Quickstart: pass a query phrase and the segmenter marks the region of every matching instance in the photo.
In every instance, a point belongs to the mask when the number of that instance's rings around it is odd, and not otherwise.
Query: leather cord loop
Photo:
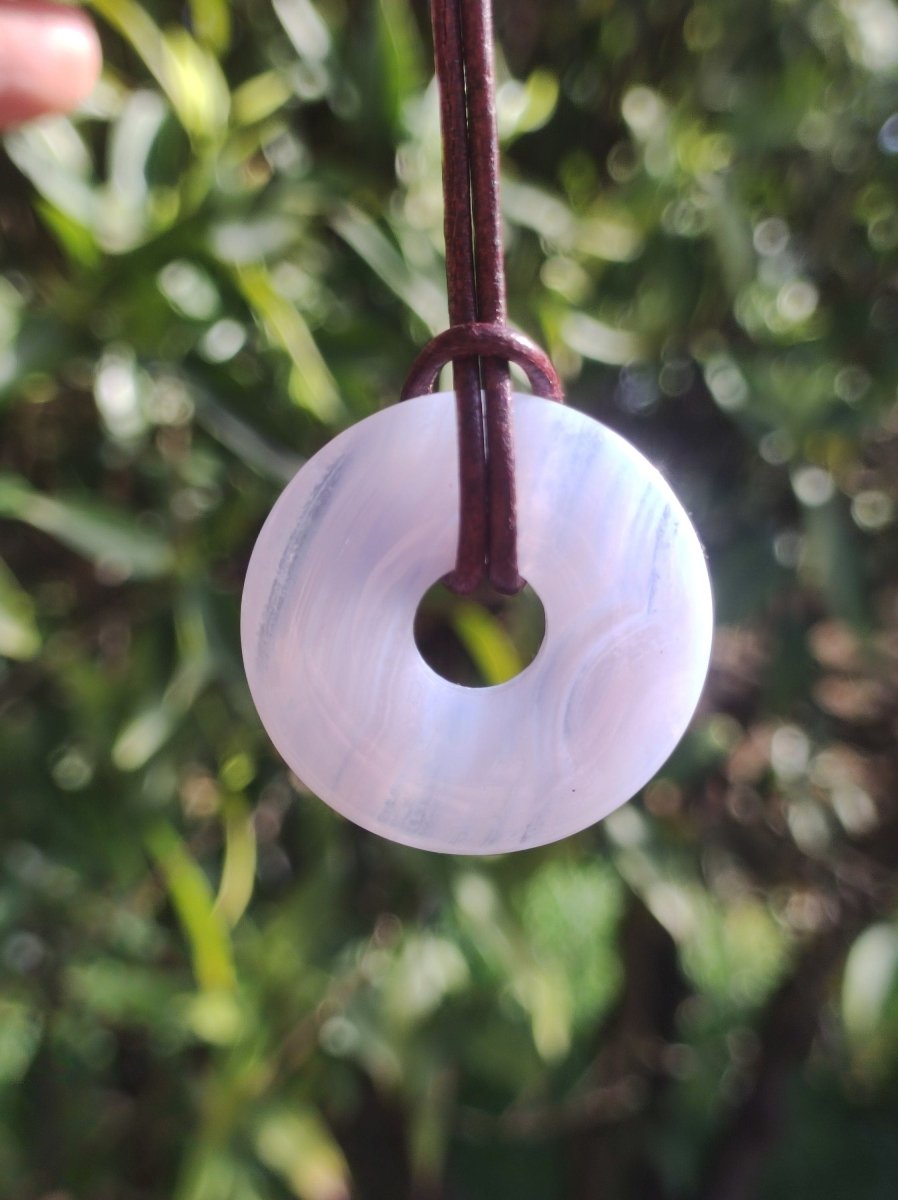
[[[436,336],[422,350],[412,364],[401,395],[403,400],[435,390],[440,370],[447,364],[473,355],[493,357],[508,362],[514,362],[524,370],[534,394],[556,402],[564,402],[563,391],[555,369],[547,354],[525,335],[498,324],[473,323],[468,325],[453,327]]]

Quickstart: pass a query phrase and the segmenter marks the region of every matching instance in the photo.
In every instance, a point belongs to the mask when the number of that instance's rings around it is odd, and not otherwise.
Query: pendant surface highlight
[[[374,833],[411,846],[454,854],[491,854],[546,844],[582,829],[615,810],[651,779],[679,741],[697,704],[707,671],[712,637],[712,599],[704,553],[687,515],[658,471],[626,441],[583,413],[527,394],[513,396],[520,571],[543,602],[546,636],[532,664],[498,687],[466,688],[443,679],[423,661],[413,636],[415,613],[425,591],[453,567],[458,522],[455,396],[448,392],[422,396],[384,410],[341,433],[301,468],[277,501],[259,536],[249,566],[242,605],[241,636],[249,687],[265,728],[288,765],[312,791],[343,815]]]

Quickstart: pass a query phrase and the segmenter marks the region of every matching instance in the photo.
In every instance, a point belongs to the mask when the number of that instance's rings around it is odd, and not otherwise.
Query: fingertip
[[[69,112],[83,102],[90,94],[97,81],[102,64],[102,50],[96,30],[89,17],[81,10],[40,0],[17,3],[0,0],[0,129],[7,129],[37,116]]]

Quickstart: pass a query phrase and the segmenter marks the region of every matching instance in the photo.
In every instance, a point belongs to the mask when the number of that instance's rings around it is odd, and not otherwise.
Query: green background
[[[573,404],[624,433],[660,466],[693,516],[710,558],[719,624],[707,693],[689,734],[655,782],[605,823],[553,847],[493,860],[444,858],[394,846],[344,823],[289,776],[263,734],[244,685],[237,638],[240,586],[254,536],[284,481],[337,431],[394,401],[415,352],[445,324],[438,125],[426,7],[408,0],[94,0],[106,57],[104,79],[84,111],[8,135],[0,162],[0,973],[0,1194],[13,1200],[727,1200],[891,1200],[898,1170],[898,822],[898,536],[898,10],[891,0],[561,0],[495,0],[511,321],[549,349]],[[443,599],[430,627],[446,661],[493,682],[509,671],[533,627]]]

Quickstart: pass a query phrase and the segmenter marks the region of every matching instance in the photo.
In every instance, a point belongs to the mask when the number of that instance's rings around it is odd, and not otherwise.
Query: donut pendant
[[[314,793],[340,813],[371,832],[411,846],[454,854],[492,854],[548,844],[593,824],[632,797],[660,768],[682,735],[699,699],[708,666],[712,632],[712,599],[704,553],[687,515],[657,470],[624,439],[578,411],[522,393],[512,398],[518,489],[518,551],[521,572],[545,606],[545,638],[533,662],[506,684],[474,690],[447,681],[426,665],[414,641],[413,623],[422,596],[454,566],[459,500],[454,392],[423,395],[377,413],[342,433],[304,465],[280,496],[259,535],[249,566],[242,606],[241,638],[248,683],[262,722],[285,762]]]

